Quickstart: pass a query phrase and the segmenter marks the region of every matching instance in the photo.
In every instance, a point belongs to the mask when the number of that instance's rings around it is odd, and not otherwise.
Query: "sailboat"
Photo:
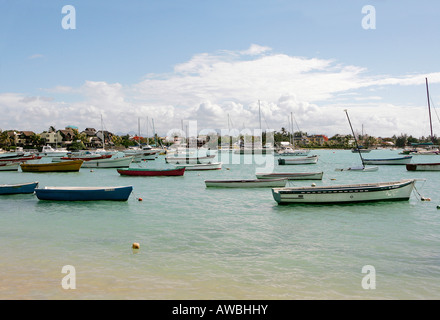
[[[440,163],[414,163],[410,164],[406,164],[406,169],[409,171],[440,171]],[[431,134],[431,139],[434,140],[434,138],[432,128],[432,124],[430,106],[430,99],[429,95],[428,82],[427,78],[425,78],[427,94],[430,124]],[[418,151],[417,154],[438,154],[440,150],[436,150],[432,149],[433,150],[422,151]]]
[[[133,156],[133,162],[140,162],[146,160],[155,160],[159,152],[159,150],[154,150],[149,144],[143,145],[141,145],[138,140],[138,146],[133,147],[129,147],[129,148],[123,151],[126,157],[127,156]],[[140,120],[138,117],[138,136],[140,140]],[[148,117],[147,119],[147,138],[148,136]]]
[[[277,149],[277,155],[282,156],[307,156],[310,152],[310,150],[303,150],[295,149],[294,134],[293,135],[294,129],[293,131],[292,111],[291,114],[290,118],[291,134],[290,145],[292,146],[284,147],[278,151]]]
[[[234,150],[234,154],[270,154],[274,151],[272,147],[264,146],[256,146],[252,141],[252,145],[248,147],[243,145],[240,146],[240,149],[236,150]],[[260,133],[262,133],[261,120],[261,115],[260,100],[258,101],[259,105],[259,117]],[[262,134],[261,137],[262,139]]]
[[[348,112],[345,108],[344,111],[346,114],[351,130],[353,134],[354,139],[356,144],[356,148],[359,154],[362,164],[362,166],[356,167],[351,167],[343,169],[334,169],[337,171],[362,171],[366,172],[377,171],[378,169],[378,167],[376,166],[367,168],[365,165],[364,160],[360,151],[359,146],[357,142],[356,136],[353,129],[348,113]]]

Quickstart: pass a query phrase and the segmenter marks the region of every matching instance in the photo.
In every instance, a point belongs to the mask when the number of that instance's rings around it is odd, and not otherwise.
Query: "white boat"
[[[231,180],[205,180],[206,187],[242,188],[269,187],[284,187],[287,182],[287,178],[279,178],[277,179],[253,179]]]
[[[154,149],[151,146],[147,145],[143,145],[145,146],[137,147],[133,147],[123,151],[126,157],[127,156],[133,156],[133,162],[140,162],[146,160],[155,160],[159,154],[160,150]]]
[[[272,148],[242,148],[234,150],[234,154],[270,154],[274,153],[274,149]]]
[[[222,167],[222,163],[220,162],[214,162],[216,163],[212,163],[192,164],[179,164],[174,166],[179,167],[185,167],[185,170],[188,171],[194,171],[213,170],[220,170]]]
[[[412,156],[405,156],[403,157],[392,158],[378,159],[365,159],[363,160],[364,164],[377,165],[403,165],[407,164],[411,162]]]
[[[259,179],[267,179],[282,178],[286,178],[289,180],[322,180],[323,174],[323,172],[297,172],[295,173],[256,173],[256,177]]]
[[[307,164],[316,164],[318,160],[318,156],[317,155],[313,155],[313,156],[302,157],[288,158],[279,158],[278,160],[278,164],[281,165],[288,165]]]
[[[378,167],[376,166],[371,167],[361,166],[355,166],[357,167],[352,167],[340,169],[335,169],[335,171],[352,171],[367,172],[371,172],[378,171]]]
[[[191,157],[190,156],[186,157],[168,156],[164,159],[166,163],[175,164],[194,164],[211,163],[215,155],[205,155],[207,156],[203,156],[197,157],[199,156]]]
[[[440,171],[440,163],[413,163],[409,164],[406,164],[406,169],[409,171]]]
[[[62,157],[67,155],[68,154],[68,150],[65,148],[54,148],[49,145],[45,145],[47,146],[43,146],[42,150],[39,154],[40,156],[53,157]]]
[[[0,171],[18,171],[18,170],[20,163],[18,162],[0,162]]]
[[[306,150],[298,149],[294,150],[293,148],[288,147],[278,150],[277,149],[276,155],[281,156],[307,156],[310,152],[310,150]]]
[[[133,160],[133,157],[122,157],[118,158],[113,158],[101,159],[84,161],[82,165],[82,168],[116,168],[129,167]]]
[[[408,200],[414,187],[415,179],[407,179],[399,181],[372,183],[327,186],[296,187],[284,188],[273,188],[272,193],[274,200],[279,204],[302,203],[341,203],[364,202],[396,200]]]

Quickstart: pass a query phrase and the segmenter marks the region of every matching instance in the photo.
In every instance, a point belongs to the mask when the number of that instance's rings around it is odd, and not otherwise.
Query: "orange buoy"
[[[140,249],[140,247],[139,243],[133,243],[132,245],[132,249]]]

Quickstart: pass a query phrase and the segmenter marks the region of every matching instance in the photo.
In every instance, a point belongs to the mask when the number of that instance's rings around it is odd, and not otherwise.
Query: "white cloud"
[[[370,134],[374,135],[389,136],[406,132],[415,135],[427,135],[425,128],[426,107],[423,101],[402,106],[388,97],[384,98],[379,92],[364,95],[365,91],[392,86],[398,94],[399,86],[419,86],[425,84],[425,77],[429,78],[430,83],[440,83],[440,73],[401,75],[373,75],[364,67],[343,64],[333,60],[292,56],[272,52],[271,48],[253,44],[247,50],[196,54],[190,60],[176,65],[171,74],[149,74],[139,83],[132,85],[87,80],[78,88],[59,86],[45,90],[46,94],[75,94],[76,100],[70,103],[39,97],[30,97],[17,93],[0,93],[0,112],[5,115],[0,120],[0,128],[11,128],[37,130],[45,129],[52,124],[58,128],[71,124],[83,128],[90,126],[99,127],[101,114],[108,130],[116,132],[137,131],[137,120],[141,117],[143,124],[149,117],[151,134],[151,119],[154,119],[155,128],[161,135],[174,128],[181,128],[182,121],[197,120],[199,130],[204,128],[217,129],[228,128],[228,121],[236,128],[259,128],[259,109],[261,109],[262,127],[278,130],[282,127],[287,127],[291,111],[300,129],[309,133],[333,134],[350,132],[343,110],[348,106],[353,117],[353,122],[371,129]],[[142,125],[145,133],[146,125]]]
[[[30,56],[29,55],[28,59],[37,59],[42,58],[45,56],[41,54],[34,54]]]

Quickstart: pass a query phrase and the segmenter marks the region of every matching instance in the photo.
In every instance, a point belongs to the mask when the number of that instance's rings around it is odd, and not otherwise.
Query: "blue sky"
[[[429,136],[426,91],[424,79],[428,77],[433,107],[440,103],[440,65],[439,60],[440,2],[432,0],[410,1],[384,0],[370,1],[344,0],[340,1],[240,0],[82,1],[30,1],[0,1],[0,128],[40,132],[52,125],[59,129],[72,124],[80,128],[99,127],[102,114],[107,129],[114,132],[136,131],[139,117],[146,127],[147,117],[154,120],[156,130],[163,135],[187,121],[196,120],[199,128],[227,128],[228,115],[237,129],[258,127],[258,100],[260,104],[265,129],[288,127],[288,118],[292,111],[301,130],[320,134],[351,133],[343,109],[348,108],[355,128],[363,127],[371,135],[390,136],[404,133]],[[60,12],[65,4],[75,7],[76,29],[64,30],[61,23],[66,14]],[[375,8],[375,29],[364,29],[362,8],[369,4]],[[434,108],[433,128],[440,127]]]

